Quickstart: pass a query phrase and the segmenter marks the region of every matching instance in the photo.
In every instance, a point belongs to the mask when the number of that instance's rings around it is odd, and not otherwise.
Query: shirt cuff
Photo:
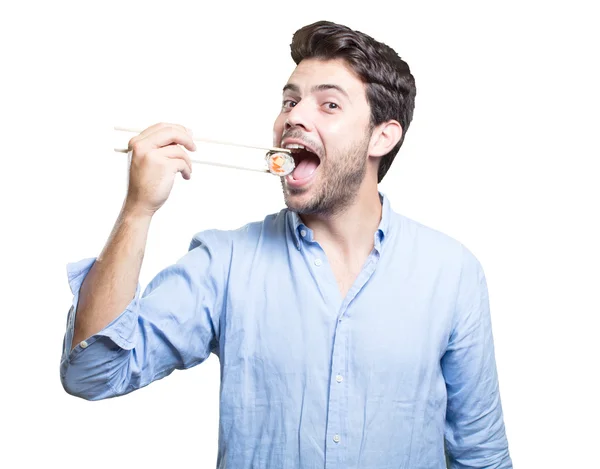
[[[81,353],[81,351],[94,343],[99,337],[103,336],[108,338],[121,348],[129,350],[135,346],[135,333],[138,316],[138,308],[140,292],[140,285],[138,281],[134,297],[127,306],[124,311],[100,331],[92,336],[82,341],[71,350],[74,333],[75,316],[77,308],[81,286],[91,268],[97,259],[96,257],[83,259],[77,262],[67,264],[67,273],[68,281],[73,297],[72,305],[68,313],[66,332],[64,342],[64,347],[63,354],[65,358]]]

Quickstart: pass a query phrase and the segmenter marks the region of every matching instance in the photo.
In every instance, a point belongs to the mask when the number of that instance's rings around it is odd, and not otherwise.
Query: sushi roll
[[[293,171],[295,167],[295,163],[293,158],[291,154],[283,152],[276,152],[272,151],[267,153],[266,157],[265,157],[269,171],[273,174],[279,176],[283,177],[289,174]]]

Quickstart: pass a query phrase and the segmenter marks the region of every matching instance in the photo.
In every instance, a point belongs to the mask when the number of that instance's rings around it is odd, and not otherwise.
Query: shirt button
[[[307,234],[306,230],[301,230],[300,233],[302,237],[305,237]]]
[[[341,375],[337,375],[336,377],[336,381],[339,383],[341,383],[343,381],[343,377]]]
[[[88,344],[84,339],[83,341],[81,341],[79,345],[82,347],[80,348],[85,348],[89,345]]]
[[[334,434],[333,440],[335,443],[339,443],[340,441],[340,437],[337,433],[335,436]]]
[[[322,260],[320,259],[315,259],[314,264],[317,266],[321,266],[322,264]]]

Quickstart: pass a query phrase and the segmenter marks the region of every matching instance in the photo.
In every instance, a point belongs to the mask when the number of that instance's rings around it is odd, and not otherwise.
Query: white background
[[[179,122],[195,130],[195,135],[269,146],[282,88],[294,66],[289,54],[291,35],[300,26],[322,19],[344,23],[391,45],[409,64],[417,82],[416,110],[402,149],[380,188],[388,195],[395,210],[464,242],[482,262],[488,279],[501,390],[510,449],[516,468],[599,468],[598,312],[600,291],[598,130],[599,122],[598,26],[591,2],[416,2],[346,2],[206,3],[199,2],[119,3],[13,2],[0,11],[2,55],[1,114],[2,288],[1,467],[16,468],[73,465],[80,467],[215,467],[217,446],[219,370],[215,356],[196,368],[174,374],[128,396],[90,403],[65,394],[59,380],[59,363],[66,317],[72,299],[66,276],[66,263],[100,254],[125,196],[126,156],[114,153],[115,125],[147,126],[159,121]],[[284,206],[277,177],[195,165],[191,182],[178,175],[171,197],[153,219],[140,281],[143,288],[158,271],[185,254],[194,232],[209,228],[235,228]]]

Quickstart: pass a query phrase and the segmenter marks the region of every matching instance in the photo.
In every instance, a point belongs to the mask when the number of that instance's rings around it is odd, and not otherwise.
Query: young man
[[[196,150],[188,131],[179,125],[155,124],[129,142],[133,152],[127,197],[113,231],[100,256],[69,265],[69,282],[75,298],[69,315],[60,375],[65,391],[85,399],[101,399],[128,393],[172,373],[201,363],[213,352],[221,362],[220,427],[218,468],[445,468],[445,446],[453,468],[512,468],[503,422],[485,278],[478,260],[459,242],[394,212],[378,187],[401,145],[412,117],[416,90],[408,65],[390,48],[361,33],[324,21],[299,29],[291,46],[296,68],[284,88],[281,112],[274,123],[274,144],[293,149],[297,169],[281,180],[287,209],[234,231],[209,230],[195,235],[187,255],[155,276],[141,297],[138,279],[151,218],[168,197],[177,171],[189,180],[192,168],[185,149]]]

